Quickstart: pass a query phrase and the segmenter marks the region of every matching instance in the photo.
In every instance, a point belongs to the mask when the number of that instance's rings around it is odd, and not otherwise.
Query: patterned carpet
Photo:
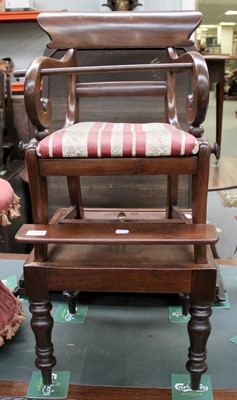
[[[220,258],[229,259],[237,259],[237,205],[234,207],[234,201],[230,200],[230,199],[233,194],[229,192],[235,191],[235,202],[237,199],[237,189],[232,190],[209,192],[208,197],[208,222],[213,223],[217,228],[219,240],[216,246]],[[228,204],[232,204],[232,206],[228,206],[225,202],[228,197]],[[225,197],[222,192],[226,192],[227,194]]]
[[[237,207],[237,189],[231,189],[227,190],[223,190],[218,192],[219,195],[221,200],[226,207]]]

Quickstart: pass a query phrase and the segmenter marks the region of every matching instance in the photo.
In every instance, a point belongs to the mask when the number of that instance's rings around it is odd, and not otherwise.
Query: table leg
[[[215,145],[217,145],[217,149],[215,153],[216,155],[216,160],[220,159],[222,139],[222,130],[223,112],[224,92],[224,81],[223,81],[216,83],[216,141]]]

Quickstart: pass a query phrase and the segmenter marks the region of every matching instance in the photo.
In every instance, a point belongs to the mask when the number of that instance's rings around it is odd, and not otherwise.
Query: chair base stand
[[[206,358],[206,345],[211,329],[209,319],[211,315],[211,308],[215,294],[216,268],[213,262],[209,248],[208,255],[208,264],[196,266],[195,263],[185,264],[178,262],[175,266],[165,265],[154,265],[151,258],[147,261],[148,255],[152,253],[150,245],[140,249],[139,255],[141,259],[140,265],[136,265],[138,258],[134,255],[129,254],[129,246],[115,246],[120,248],[115,258],[111,252],[114,246],[110,244],[108,250],[109,259],[107,261],[106,250],[103,245],[104,262],[101,261],[99,253],[93,266],[88,259],[88,265],[85,264],[85,255],[84,251],[88,252],[88,244],[83,250],[83,246],[74,246],[75,251],[80,247],[80,253],[84,262],[77,257],[77,265],[73,264],[72,246],[70,244],[68,252],[64,261],[60,260],[60,255],[51,263],[34,262],[34,252],[29,257],[24,266],[25,282],[31,282],[26,287],[26,291],[29,297],[30,309],[32,316],[31,324],[35,335],[36,343],[36,365],[42,372],[43,379],[45,384],[50,384],[52,371],[56,363],[51,336],[53,325],[53,319],[51,315],[52,305],[50,299],[50,291],[62,290],[69,286],[71,291],[79,290],[84,291],[132,292],[169,293],[189,293],[190,299],[190,307],[189,311],[191,318],[187,328],[190,340],[190,344],[188,356],[187,369],[190,374],[192,389],[198,390],[202,374],[207,371]],[[129,258],[129,264],[134,259],[132,271],[128,270],[126,265],[121,267],[121,260],[124,260],[124,254]],[[55,256],[57,249],[57,245],[52,245],[49,254],[53,251]],[[97,253],[99,247],[92,245],[91,250]],[[57,265],[57,279],[55,275],[55,265]],[[133,252],[137,253],[137,247]],[[165,248],[165,252],[170,250]]]
[[[213,258],[210,244],[215,243],[217,239],[215,227],[207,224],[200,225],[190,224],[180,220],[176,222],[172,219],[169,223],[164,224],[162,219],[152,220],[142,218],[137,220],[122,222],[114,221],[107,217],[107,222],[99,220],[85,218],[74,223],[61,218],[63,211],[59,209],[48,225],[24,225],[18,232],[16,237],[18,241],[28,242],[32,241],[35,245],[24,266],[25,287],[29,300],[32,315],[31,324],[36,339],[36,366],[41,370],[43,379],[45,385],[50,385],[53,368],[56,364],[51,336],[54,322],[51,313],[52,306],[50,298],[50,292],[61,290],[70,301],[70,310],[74,311],[75,303],[78,292],[169,293],[184,294],[185,302],[184,312],[190,314],[190,320],[188,324],[188,331],[190,342],[188,354],[187,370],[190,374],[191,386],[193,390],[198,390],[202,374],[207,371],[206,356],[206,344],[211,331],[210,318],[212,311],[212,305],[216,292],[216,264]],[[207,256],[203,262],[195,263],[195,256],[194,245],[205,246]],[[47,246],[47,260],[37,259],[38,250],[39,246]],[[122,235],[116,233],[122,231]]]

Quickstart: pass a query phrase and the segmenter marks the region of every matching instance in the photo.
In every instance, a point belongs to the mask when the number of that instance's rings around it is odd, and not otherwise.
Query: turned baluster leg
[[[77,298],[79,294],[79,291],[66,290],[62,292],[65,299],[67,299],[68,303],[68,307],[70,315],[71,314],[75,314],[76,312],[76,306]]]
[[[189,353],[188,354],[189,359],[186,365],[187,369],[190,374],[191,384],[191,388],[198,391],[202,374],[206,372],[207,368],[206,359],[206,347],[207,341],[211,331],[211,325],[209,319],[212,313],[212,308],[211,310],[212,303],[204,306],[191,304],[190,310],[189,310],[191,318],[188,324],[188,330],[190,341]]]
[[[56,363],[56,359],[53,353],[53,345],[51,341],[51,334],[53,326],[53,319],[50,313],[52,306],[49,299],[42,301],[30,301],[29,309],[32,314],[31,322],[31,326],[35,336],[36,342],[36,358],[35,363],[36,367],[40,369],[42,374],[44,385],[49,385],[53,382],[51,381],[52,369]]]
[[[179,296],[182,301],[182,313],[185,317],[186,316],[190,313],[189,312],[190,301],[190,297],[189,293],[179,293]]]

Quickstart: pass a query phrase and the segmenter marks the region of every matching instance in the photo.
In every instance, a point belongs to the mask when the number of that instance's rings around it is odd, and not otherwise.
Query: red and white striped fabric
[[[37,150],[38,156],[44,158],[96,158],[119,157],[148,157],[171,156],[182,156],[196,154],[199,149],[199,144],[196,138],[192,135],[184,131],[177,129],[166,123],[153,123],[139,124],[121,123],[99,122],[81,122],[66,128],[56,131],[45,138],[39,143]]]

